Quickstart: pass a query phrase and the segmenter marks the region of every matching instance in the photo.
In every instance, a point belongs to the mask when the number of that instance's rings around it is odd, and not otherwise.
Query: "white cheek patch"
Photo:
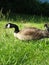
[[[10,24],[8,24],[7,28],[10,28]]]

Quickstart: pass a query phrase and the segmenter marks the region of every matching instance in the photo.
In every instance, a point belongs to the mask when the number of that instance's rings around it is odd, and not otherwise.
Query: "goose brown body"
[[[36,40],[49,37],[48,34],[49,36],[49,32],[48,32],[44,30],[39,29],[32,27],[33,28],[29,28],[19,31],[20,32],[16,34],[15,32],[14,35],[14,36],[19,39],[22,40]]]
[[[15,37],[21,40],[36,40],[44,38],[49,38],[49,32],[45,30],[43,30],[33,27],[29,27],[22,30],[19,30],[18,26],[14,24],[9,23],[7,24],[6,25],[6,29],[7,27],[10,28],[15,28],[14,34],[14,38]]]

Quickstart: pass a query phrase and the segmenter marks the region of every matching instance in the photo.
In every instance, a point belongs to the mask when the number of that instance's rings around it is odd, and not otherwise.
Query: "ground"
[[[1,20],[3,21],[0,21],[0,65],[49,65],[49,39],[48,38],[46,39],[36,40],[26,41],[22,41],[16,38],[15,39],[13,35],[14,29],[5,29],[4,27],[7,22],[8,24],[7,20],[5,21]],[[41,21],[43,22],[36,22],[32,21],[32,23],[30,18],[29,22],[30,21],[29,23],[27,19],[27,23],[25,19],[25,23],[24,20],[19,21],[21,22],[14,21],[10,21],[8,22],[14,23],[18,25],[20,30],[26,27],[36,27],[40,29],[44,29],[44,23],[46,22]]]

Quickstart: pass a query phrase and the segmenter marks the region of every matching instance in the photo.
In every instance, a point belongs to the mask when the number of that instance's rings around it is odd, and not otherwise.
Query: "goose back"
[[[17,33],[14,33],[14,36],[22,40],[31,40],[44,38],[43,31],[39,29],[35,28],[27,28],[23,30],[22,29],[19,33],[15,34]]]

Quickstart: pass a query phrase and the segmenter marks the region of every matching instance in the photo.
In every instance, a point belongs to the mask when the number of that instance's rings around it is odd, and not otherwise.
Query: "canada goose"
[[[29,27],[22,30],[19,30],[18,26],[14,24],[10,23],[9,23],[5,25],[5,28],[15,28],[14,33],[14,37],[15,37],[21,40],[36,40],[44,38],[49,38],[49,32],[45,30],[43,30],[33,27]]]

